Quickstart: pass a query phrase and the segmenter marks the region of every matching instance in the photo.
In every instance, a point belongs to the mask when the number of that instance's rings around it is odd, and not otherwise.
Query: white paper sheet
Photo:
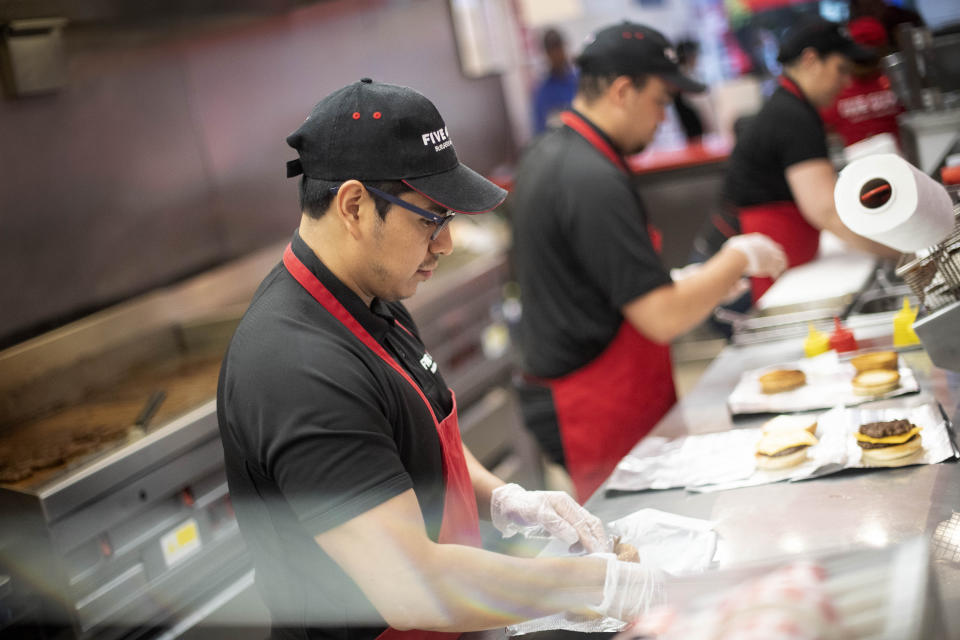
[[[774,365],[744,372],[728,399],[728,408],[732,414],[771,413],[781,413],[831,408],[838,405],[853,406],[879,399],[899,396],[917,392],[920,387],[911,369],[903,366],[899,367],[900,384],[898,388],[879,396],[862,396],[854,393],[851,382],[857,370],[847,361],[841,361],[836,352],[830,351],[815,357]],[[771,394],[762,394],[758,379],[760,375],[778,369],[798,369],[804,372],[807,384],[793,390]]]

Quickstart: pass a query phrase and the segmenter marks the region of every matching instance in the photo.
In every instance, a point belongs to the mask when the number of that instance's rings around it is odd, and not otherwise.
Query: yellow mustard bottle
[[[900,311],[894,316],[893,323],[893,343],[895,347],[914,345],[921,343],[913,328],[913,324],[916,319],[918,309],[910,307],[909,299],[905,296],[903,299],[903,305]]]
[[[829,335],[816,329],[812,323],[808,323],[809,331],[804,343],[804,350],[806,357],[813,357],[829,350]]]

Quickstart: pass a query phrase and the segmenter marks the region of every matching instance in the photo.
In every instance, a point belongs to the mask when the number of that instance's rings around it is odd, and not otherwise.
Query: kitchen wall
[[[283,139],[298,127],[315,102],[334,89],[365,76],[415,87],[432,98],[444,115],[461,159],[483,173],[515,156],[500,80],[495,76],[469,80],[461,74],[447,0],[333,0],[270,16],[238,16],[132,27],[72,24],[65,29],[68,83],[61,91],[45,96],[0,100],[0,280],[0,348],[80,313],[169,282],[287,237],[299,222],[295,180],[285,180],[285,161],[296,156]]]

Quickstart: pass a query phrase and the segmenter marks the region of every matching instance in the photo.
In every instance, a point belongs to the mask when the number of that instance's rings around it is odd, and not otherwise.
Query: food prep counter
[[[607,523],[646,507],[715,522],[718,539],[714,570],[784,564],[796,556],[818,557],[872,549],[874,558],[885,558],[879,550],[923,536],[928,542],[945,624],[952,637],[960,636],[960,465],[954,460],[945,463],[870,470],[849,470],[812,480],[785,482],[703,493],[677,489],[630,492],[607,491],[607,481],[586,503],[587,508]],[[785,340],[725,347],[696,384],[658,424],[650,435],[671,438],[761,425],[770,414],[731,417],[726,408],[727,399],[744,371],[803,358],[802,337]],[[874,402],[864,406],[872,408],[917,406],[937,400],[954,424],[960,419],[960,373],[936,368],[921,348],[900,351],[901,362],[912,369],[922,389],[918,394]],[[888,314],[882,314],[884,322],[869,322],[866,316],[855,317],[858,337],[862,348],[891,348],[891,322]],[[535,633],[530,640],[571,639],[570,632],[555,631]],[[505,636],[502,631],[470,634],[470,640],[496,640]]]
[[[777,483],[709,493],[693,493],[680,489],[608,495],[603,486],[587,503],[587,507],[606,522],[646,507],[714,521],[719,535],[717,569],[749,564],[784,561],[795,554],[820,554],[898,544],[920,535],[928,539],[948,629],[960,630],[960,467],[955,460],[939,464],[868,470],[851,470],[812,480]],[[726,348],[714,361],[697,384],[659,423],[651,435],[674,437],[759,425],[770,416],[738,417],[734,422],[723,408],[742,371],[803,358],[801,339]],[[955,425],[960,416],[960,374],[936,368],[922,350],[902,351],[901,360],[913,370],[921,386],[920,394],[870,403],[873,408],[915,406],[937,400]],[[889,347],[889,324],[858,331],[858,339],[867,346]]]

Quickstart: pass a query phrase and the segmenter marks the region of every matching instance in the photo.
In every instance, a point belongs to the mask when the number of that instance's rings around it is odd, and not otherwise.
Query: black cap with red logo
[[[413,190],[446,208],[463,213],[480,213],[493,209],[506,198],[505,191],[459,162],[446,126],[439,112],[429,99],[411,88],[377,82],[365,78],[332,93],[318,103],[301,126],[285,140],[299,153],[300,158],[287,162],[287,178],[299,175],[328,182],[340,182],[350,179],[377,181],[401,180]]]
[[[865,63],[875,61],[875,54],[859,45],[853,40],[845,27],[819,17],[810,17],[789,29],[782,39],[777,60],[782,64],[790,63],[798,58],[806,48],[813,48],[822,56],[837,53],[845,56],[854,62]]]
[[[695,93],[704,91],[706,86],[682,74],[679,68],[677,55],[671,43],[659,32],[644,25],[625,21],[605,28],[589,37],[584,49],[576,59],[577,64],[583,73],[599,75],[616,74],[635,76],[647,74],[657,75],[681,91]]]

